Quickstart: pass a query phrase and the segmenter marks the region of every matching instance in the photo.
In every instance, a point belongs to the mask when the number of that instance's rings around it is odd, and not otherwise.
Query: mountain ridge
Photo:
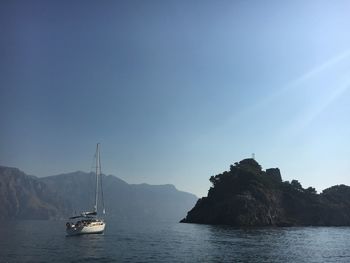
[[[70,216],[81,211],[88,211],[92,209],[94,204],[95,182],[94,174],[81,171],[60,174],[43,177],[38,177],[26,174],[18,168],[14,167],[0,166],[0,207],[4,212],[0,216],[0,218],[27,219],[58,219]],[[175,186],[169,185],[129,184],[123,180],[113,175],[102,175],[103,188],[107,214],[108,218],[125,219],[129,220],[134,219],[167,220],[178,221],[195,202],[197,198],[195,195],[185,192],[177,190]],[[22,179],[16,181],[17,176]]]

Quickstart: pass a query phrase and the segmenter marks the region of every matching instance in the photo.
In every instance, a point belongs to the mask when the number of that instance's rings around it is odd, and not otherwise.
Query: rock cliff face
[[[208,192],[208,196],[199,199],[194,207],[181,222],[188,223],[215,224],[223,224],[242,227],[251,226],[346,226],[350,225],[350,187],[343,185],[334,186],[324,190],[321,194],[317,194],[314,188],[310,187],[305,190],[297,180],[283,182],[278,168],[274,168],[263,171],[258,163],[253,159],[246,159],[230,167],[230,171],[226,171],[221,174],[211,177],[210,181],[213,185]]]
[[[8,218],[17,219],[44,219],[55,218],[67,211],[63,205],[60,198],[54,193],[43,183],[39,181],[36,177],[27,175],[18,169],[16,168],[0,167],[0,219]]]

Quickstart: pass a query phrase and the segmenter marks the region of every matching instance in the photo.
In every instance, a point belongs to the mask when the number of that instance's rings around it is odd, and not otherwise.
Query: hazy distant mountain
[[[0,208],[2,211],[0,218],[36,219],[63,218],[78,212],[91,210],[94,204],[95,178],[92,173],[78,172],[63,174],[41,178],[27,175],[16,168],[0,167]],[[140,184],[138,185],[128,184],[122,180],[112,175],[106,176],[104,174],[102,179],[107,217],[112,218],[132,220],[138,219],[145,220],[168,220],[177,221],[184,216],[189,209],[194,205],[197,199],[194,195],[184,192],[179,191],[172,185],[156,185]]]
[[[46,185],[33,176],[29,176],[16,168],[4,167],[0,166],[0,218],[1,218],[42,219],[57,217],[68,212],[69,206],[65,207],[60,197],[48,189]]]
[[[167,220],[171,220],[175,221],[183,217],[186,213],[195,203],[197,199],[194,195],[184,192],[179,191],[172,185],[168,185],[128,184],[122,180],[112,175],[107,176],[103,175],[102,178],[104,199],[108,217],[123,219],[140,219],[144,220],[148,219]],[[40,178],[40,181],[45,183],[53,192],[64,198],[66,203],[71,204],[72,209],[72,213],[80,211],[88,211],[93,208],[94,200],[95,178],[93,173],[86,173],[78,171],[78,172]]]

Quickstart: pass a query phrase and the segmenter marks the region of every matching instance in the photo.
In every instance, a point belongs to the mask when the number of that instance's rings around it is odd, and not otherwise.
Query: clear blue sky
[[[30,174],[44,176],[79,170],[89,171],[96,143],[101,141],[103,173],[116,175],[130,183],[173,184],[178,188],[203,197],[209,188],[209,177],[228,169],[230,164],[255,154],[263,168],[279,167],[285,180],[298,179],[304,187],[312,185],[321,190],[332,185],[342,183],[350,185],[350,89],[350,1],[344,1],[124,1],[4,1],[0,2],[0,119],[0,164],[17,167]]]

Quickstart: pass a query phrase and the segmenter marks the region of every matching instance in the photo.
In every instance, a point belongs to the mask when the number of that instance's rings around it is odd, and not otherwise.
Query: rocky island
[[[245,159],[230,166],[230,170],[209,178],[212,185],[208,192],[207,197],[200,198],[194,207],[181,222],[186,223],[215,224],[222,224],[240,227],[261,226],[350,226],[350,187],[343,185],[337,185],[324,190],[319,195],[313,187],[305,188],[296,180],[288,181],[283,181],[280,172],[278,168],[266,169],[264,172],[259,164],[253,159]]]

